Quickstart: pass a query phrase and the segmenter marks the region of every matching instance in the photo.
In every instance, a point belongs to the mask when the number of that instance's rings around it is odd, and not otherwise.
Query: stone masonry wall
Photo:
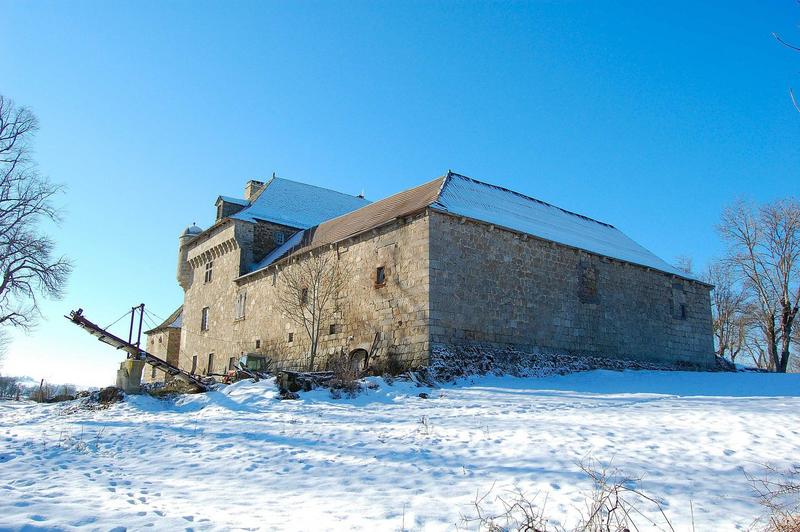
[[[285,241],[295,234],[299,229],[279,224],[262,221],[257,221],[253,229],[254,233],[253,246],[253,261],[256,262],[260,261],[281,244],[277,242],[276,235],[278,232],[283,233]]]
[[[175,328],[167,328],[147,335],[146,351],[174,365],[178,364],[180,344],[181,329]],[[142,381],[146,383],[161,382],[165,381],[167,374],[161,370],[155,369],[150,365],[146,365],[143,374]]]
[[[481,343],[518,346],[527,349],[667,362],[685,361],[705,366],[714,364],[709,290],[707,286],[649,269],[612,260],[480,223],[432,211],[430,222],[431,342],[446,344]]]
[[[398,364],[408,367],[427,364],[429,351],[428,316],[428,217],[420,216],[357,237],[323,251],[337,256],[349,274],[347,288],[338,301],[338,314],[335,332],[330,335],[330,324],[324,324],[316,362],[317,369],[324,368],[330,354],[343,350],[347,354],[359,349],[369,351],[378,332],[379,336],[375,365]],[[276,300],[277,291],[282,289],[281,274],[273,268],[236,283],[234,279],[240,275],[245,260],[250,260],[254,224],[238,227],[242,222],[238,222],[192,248],[188,256],[193,266],[192,283],[185,295],[180,365],[191,371],[193,358],[197,357],[196,374],[207,373],[209,354],[213,354],[212,372],[221,373],[226,370],[231,358],[237,359],[243,353],[264,353],[274,360],[277,367],[302,369],[309,340],[301,325],[282,315]],[[240,247],[214,256],[213,279],[209,284],[204,282],[204,263],[200,260],[210,256],[209,249],[217,249],[234,236]],[[236,302],[241,291],[245,293],[245,317],[236,319]],[[386,274],[386,284],[376,288],[375,276],[378,266],[384,266]],[[200,331],[202,307],[209,307],[209,331]],[[295,268],[293,263],[280,268]]]

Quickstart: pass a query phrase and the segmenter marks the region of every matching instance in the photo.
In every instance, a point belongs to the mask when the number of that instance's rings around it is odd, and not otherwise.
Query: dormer
[[[219,196],[215,202],[216,210],[216,220],[218,221],[225,217],[229,217],[239,212],[250,204],[245,200],[223,196]]]

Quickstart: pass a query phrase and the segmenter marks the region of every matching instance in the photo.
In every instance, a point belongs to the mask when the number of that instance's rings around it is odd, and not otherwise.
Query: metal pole
[[[131,312],[131,317],[129,333],[129,338],[128,343],[132,345],[132,336],[134,321],[134,312],[136,309],[136,307],[132,307]]]
[[[140,312],[140,316],[138,332],[136,347],[140,347],[142,329],[142,325],[145,305],[146,304],[142,303],[139,308]]]

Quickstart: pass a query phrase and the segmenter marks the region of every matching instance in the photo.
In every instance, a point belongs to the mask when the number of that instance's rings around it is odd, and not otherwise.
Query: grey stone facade
[[[324,251],[338,257],[349,277],[346,290],[337,300],[337,323],[324,324],[316,369],[324,369],[329,355],[335,352],[371,351],[375,343],[374,365],[397,364],[408,367],[426,364],[429,349],[428,318],[428,217],[421,215],[414,219],[402,221],[339,244]],[[209,355],[213,355],[212,373],[224,373],[231,361],[245,353],[263,353],[269,355],[277,367],[299,369],[303,367],[309,342],[301,326],[283,315],[277,305],[276,291],[282,289],[281,276],[282,269],[298,267],[296,263],[279,264],[236,282],[249,255],[242,246],[219,247],[234,237],[252,234],[245,222],[234,222],[189,250],[193,273],[191,285],[185,293],[180,362],[182,368],[190,369],[194,366],[197,374],[207,374]],[[236,315],[236,303],[240,293],[245,293],[245,310],[243,318]],[[384,267],[386,282],[381,286],[376,286],[375,275],[378,267]],[[205,282],[205,265],[213,260],[212,281]],[[208,308],[208,330],[201,329],[203,308]],[[336,326],[330,335],[330,325]]]
[[[185,291],[181,334],[177,358],[179,366],[196,374],[223,373],[244,353],[268,354],[276,368],[304,369],[309,340],[301,326],[282,313],[277,298],[285,271],[300,266],[309,252],[329,254],[348,272],[346,286],[335,301],[336,313],[332,323],[324,324],[315,369],[324,369],[332,353],[373,352],[370,364],[378,369],[421,366],[429,363],[432,344],[473,344],[510,345],[529,350],[667,362],[686,362],[702,367],[714,364],[709,286],[680,275],[626,262],[428,207],[414,208],[407,215],[379,218],[383,211],[415,205],[413,197],[437,192],[434,181],[405,196],[387,199],[388,207],[366,207],[332,227],[320,227],[320,239],[342,230],[346,236],[319,241],[253,272],[254,265],[300,229],[270,222],[222,218],[206,231],[183,233],[179,255],[179,279]],[[376,219],[380,222],[364,228],[357,223]],[[377,283],[379,267],[385,280]]]
[[[430,216],[431,235],[430,260],[431,342],[443,344],[472,342],[502,345],[516,345],[528,349],[667,362],[685,361],[703,366],[713,364],[709,287],[704,284],[501,229],[483,223],[434,212]]]

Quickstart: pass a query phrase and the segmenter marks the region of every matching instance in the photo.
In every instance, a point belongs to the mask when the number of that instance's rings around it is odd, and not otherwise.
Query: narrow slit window
[[[376,273],[375,282],[376,286],[381,286],[385,285],[386,279],[385,270],[385,266],[380,266],[376,268]]]
[[[201,312],[201,331],[208,331],[209,329],[209,307],[204,307]]]
[[[261,345],[261,341],[260,339],[256,339],[255,342],[255,349],[260,349]]]
[[[289,333],[288,334],[288,343],[292,343],[294,338],[294,334],[295,333],[291,332]]]
[[[237,297],[236,306],[236,314],[235,318],[238,320],[245,318],[246,306],[246,291],[243,290],[238,293]]]
[[[300,304],[304,305],[307,304],[308,300],[308,288],[302,288],[300,296]]]
[[[192,358],[192,362],[191,373],[194,374],[195,374],[197,370],[198,356],[196,355],[195,354]]]
[[[213,373],[214,365],[214,354],[211,352],[208,356],[207,374],[209,374]]]
[[[209,283],[212,281],[213,273],[213,261],[210,261],[205,264],[205,268],[204,281],[205,283]]]
[[[233,370],[235,369],[236,357],[230,357],[229,360],[228,370]]]

